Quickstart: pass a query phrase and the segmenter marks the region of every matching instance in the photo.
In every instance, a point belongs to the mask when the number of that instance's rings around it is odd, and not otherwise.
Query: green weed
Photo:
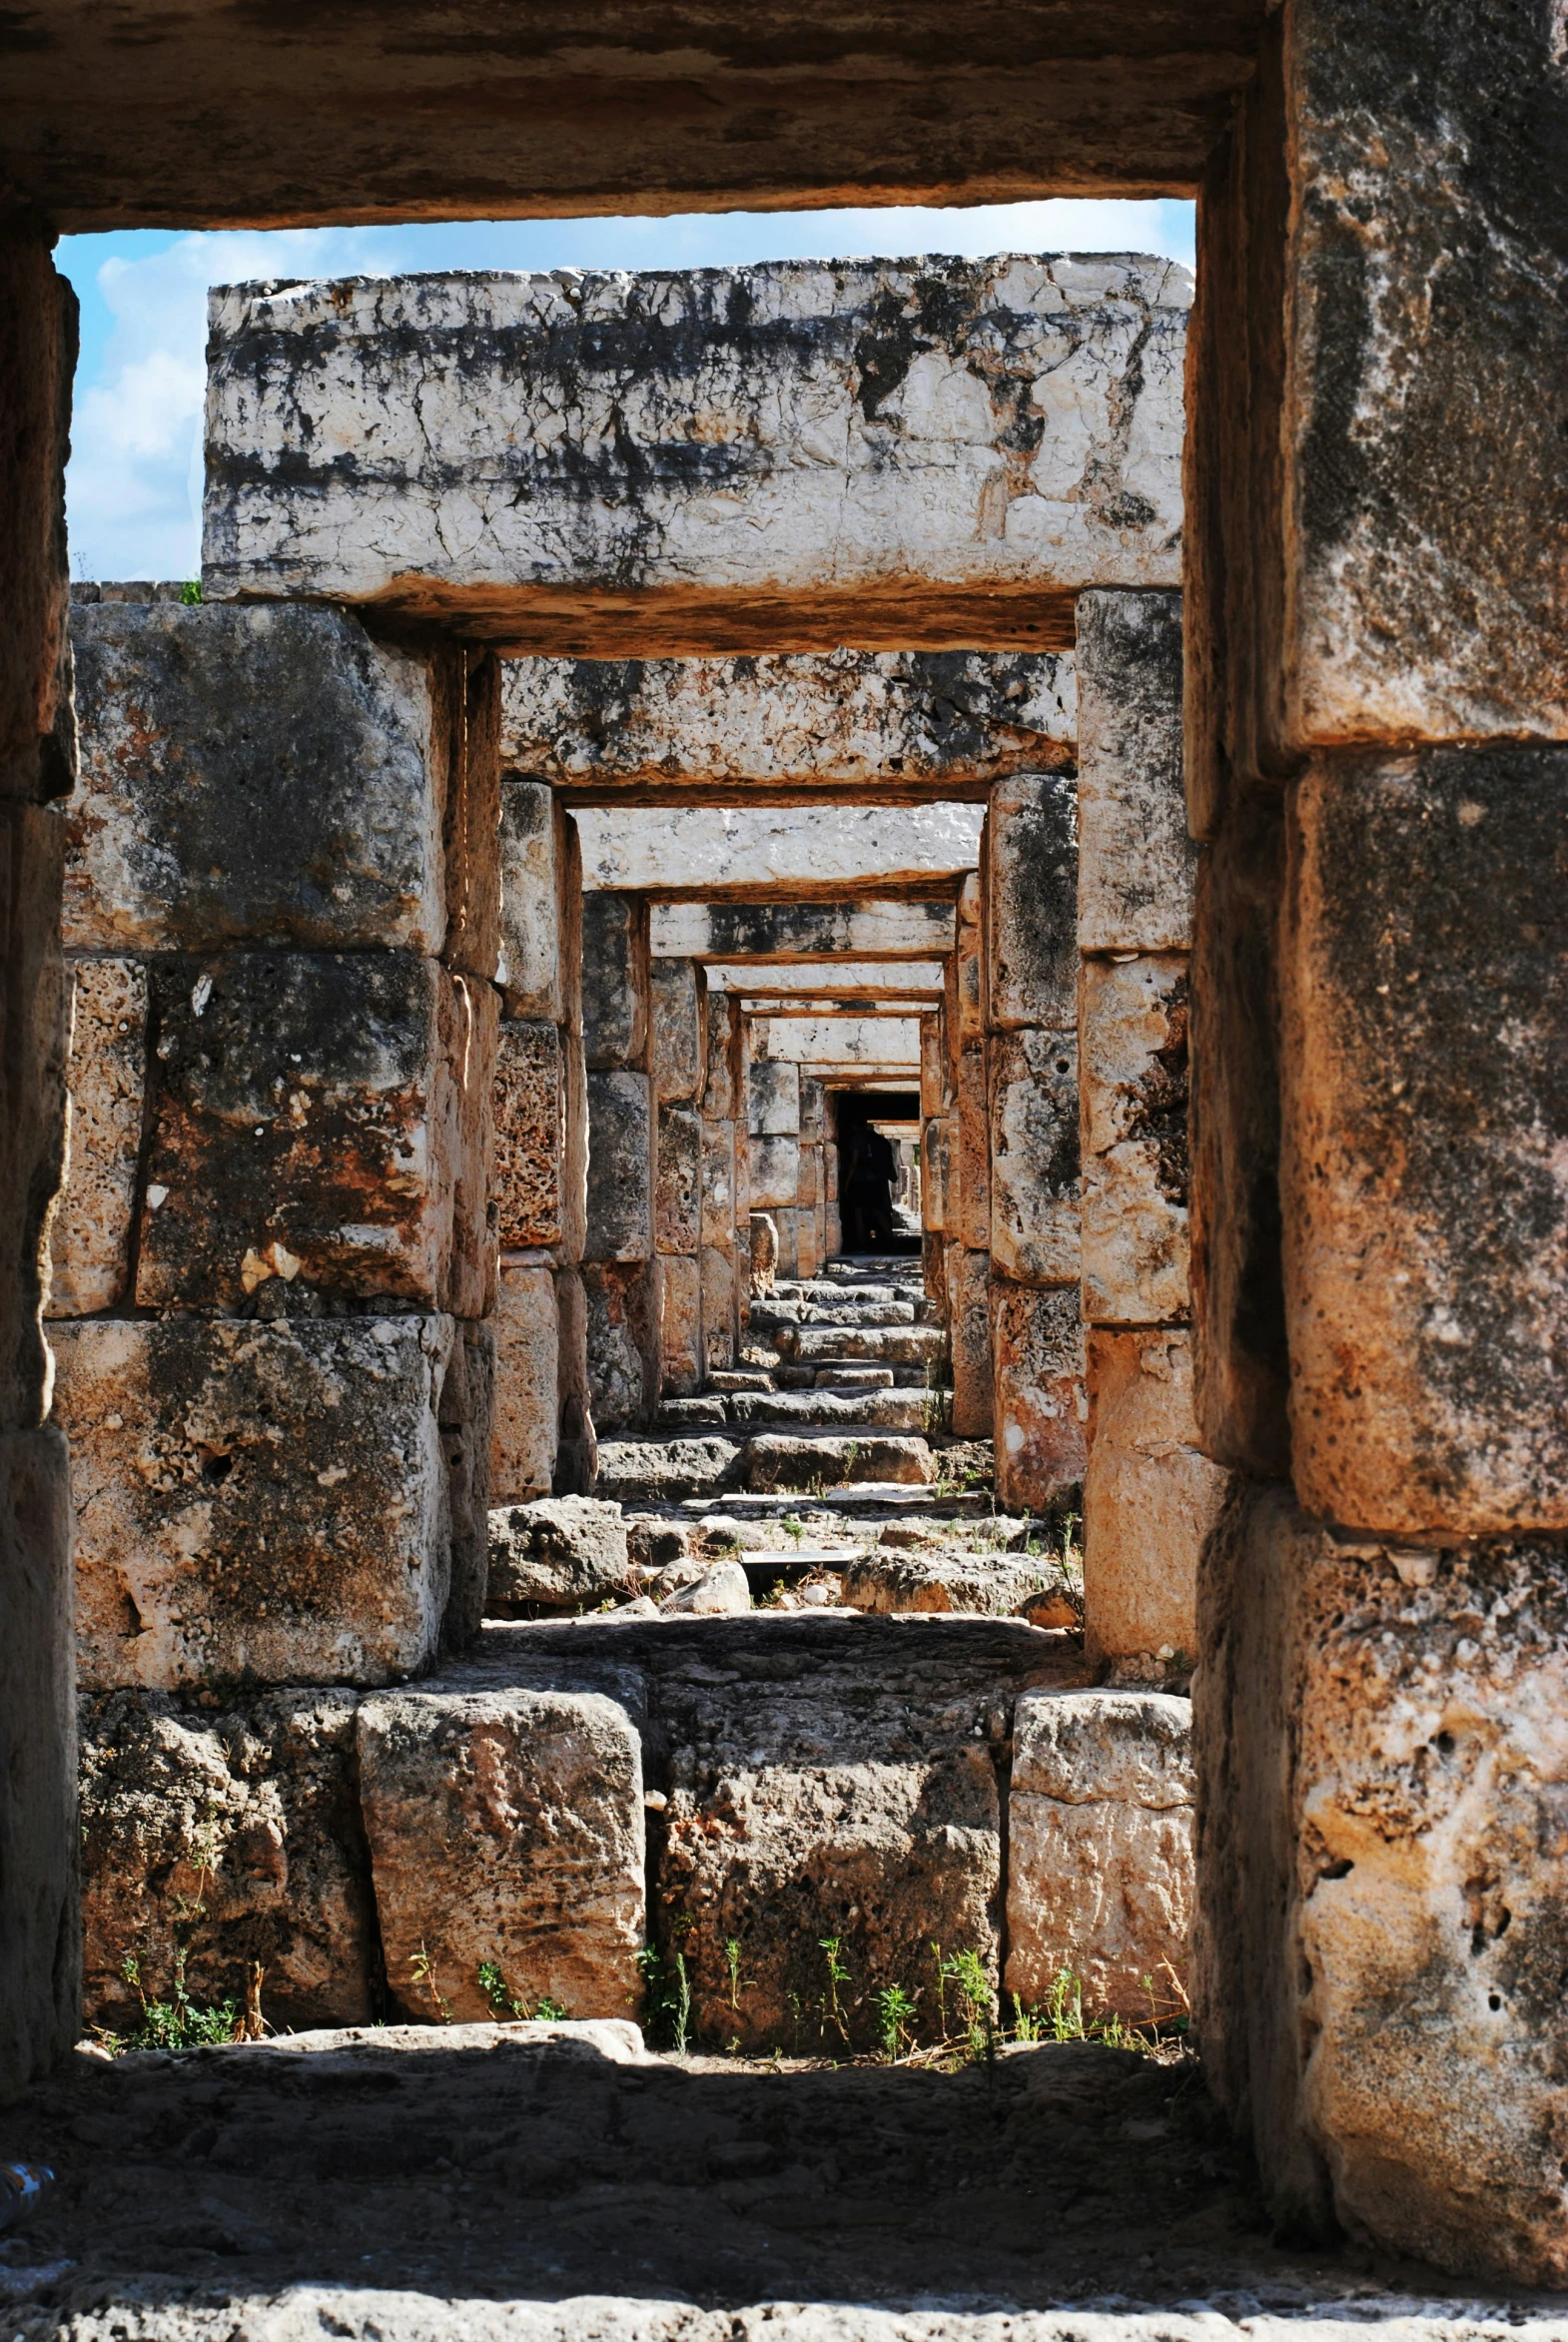
[[[850,1971],[840,1958],[842,1938],[819,1939],[819,1946],[826,1957],[828,1987],[821,2004],[824,2031],[831,2024],[848,2044],[848,2034],[839,2000],[839,1988],[851,1981]]]
[[[180,594],[180,604],[188,607],[200,605],[203,598],[201,582],[197,580],[188,580],[182,584]]]
[[[421,1938],[418,1952],[410,1957],[410,1976],[415,1989],[426,1990],[436,2012],[438,2022],[447,2023],[452,2022],[452,2011],[449,2001],[440,1993],[435,1981],[434,1960]]]
[[[907,2043],[916,2009],[916,1997],[901,1984],[893,1983],[882,1988],[874,1995],[879,2039],[885,2061],[895,2064]]]

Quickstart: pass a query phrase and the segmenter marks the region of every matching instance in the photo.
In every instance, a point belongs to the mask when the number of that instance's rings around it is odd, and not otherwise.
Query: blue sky
[[[437,269],[686,268],[779,259],[1016,251],[1139,251],[1161,253],[1192,266],[1193,218],[1188,202],[1056,201],[962,210],[901,209],[394,226],[265,232],[127,232],[62,239],[55,262],[75,285],[82,307],[82,342],[67,487],[72,574],[81,578],[190,578],[199,570],[206,289],[211,284],[259,278],[398,273]]]

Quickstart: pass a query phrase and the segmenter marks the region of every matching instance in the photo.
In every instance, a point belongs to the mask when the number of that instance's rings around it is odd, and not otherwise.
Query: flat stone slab
[[[656,891],[702,897],[848,891],[869,894],[892,887],[953,879],[976,865],[984,806],[942,802],[902,809],[894,822],[882,808],[836,804],[813,809],[806,820],[796,808],[627,807],[579,809],[575,817],[580,835],[584,888],[589,891]]]
[[[649,938],[651,955],[766,964],[793,957],[809,960],[830,954],[847,960],[917,960],[926,955],[943,956],[952,950],[957,919],[952,903],[841,900],[827,903],[703,903],[661,902],[649,906]]]
[[[608,1598],[622,1599],[630,1586],[627,1529],[618,1502],[569,1496],[492,1509],[488,1516],[489,1558],[487,1615],[510,1616],[528,1604],[573,1609],[592,1607]]]
[[[740,1438],[707,1435],[666,1441],[629,1439],[600,1442],[598,1453],[598,1476],[595,1484],[600,1495],[627,1504],[713,1497],[740,1483],[746,1443]]]
[[[841,1433],[806,1434],[762,1433],[751,1438],[746,1449],[746,1476],[753,1491],[837,1486],[860,1480],[925,1485],[937,1478],[937,1466],[928,1443],[922,1438],[879,1433],[851,1437]]]
[[[879,1552],[861,1557],[843,1571],[843,1600],[855,1608],[874,1613],[943,1613],[1001,1616],[1026,1614],[1036,1626],[1072,1630],[1082,1625],[1083,1597],[1056,1564],[1019,1557],[929,1551],[922,1553]]]
[[[879,1431],[922,1432],[934,1427],[933,1409],[940,1411],[941,1394],[927,1391],[859,1390],[841,1394],[818,1387],[809,1390],[733,1395],[727,1402],[731,1422],[737,1425],[790,1424],[843,1427],[866,1426]]]

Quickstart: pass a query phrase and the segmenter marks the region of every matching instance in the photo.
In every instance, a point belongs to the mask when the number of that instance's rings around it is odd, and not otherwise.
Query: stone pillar
[[[72,616],[83,743],[82,788],[65,818],[66,936],[79,1008],[70,1072],[79,1141],[56,1227],[57,1412],[76,1446],[78,1667],[87,1689],[201,1687],[218,1681],[379,1683],[419,1669],[476,1628],[483,1601],[496,1251],[490,1195],[499,902],[494,660],[446,646],[420,656],[379,645],[346,613],[296,604],[182,608],[171,590],[135,603],[86,589]]]
[[[1560,867],[1568,721],[1561,578],[1568,533],[1568,443],[1561,430],[1565,263],[1555,165],[1568,143],[1559,28],[1554,15],[1286,0],[1202,194],[1187,481],[1187,781],[1191,827],[1207,843],[1197,895],[1193,1235],[1198,1418],[1208,1450],[1240,1475],[1200,1585],[1197,2009],[1216,2089],[1253,2144],[1280,2217],[1327,2224],[1456,2270],[1560,2287],[1568,2273],[1560,2088],[1567,1434],[1564,1413],[1568,950]]]
[[[79,2032],[80,1982],[69,1466],[65,1438],[50,1418],[52,1365],[40,1318],[47,1291],[47,1225],[64,1170],[68,996],[59,944],[63,835],[50,803],[71,789],[75,770],[63,485],[76,341],[76,297],[49,261],[50,237],[12,229],[0,236],[0,575],[6,581],[0,656],[0,1222],[7,1232],[0,1256],[0,2101],[13,2096],[69,2049]]]
[[[581,872],[576,827],[544,784],[507,777],[501,784],[501,942],[499,976],[503,1007],[497,1064],[495,1198],[500,1250],[496,1337],[496,1389],[490,1495],[494,1503],[518,1502],[549,1493],[581,1493],[592,1486],[596,1446],[587,1378],[586,1313],[581,1278],[586,1199],[586,1099],[581,1000]]]
[[[1176,593],[1086,592],[1078,603],[1080,1044],[1083,1171],[1083,1313],[1087,1329],[1090,1450],[1084,1500],[1086,1635],[1091,1658],[1111,1665],[1119,1680],[1162,1681],[1169,1668],[1188,1671],[1196,1645],[1195,1601],[1198,1552],[1219,1504],[1224,1476],[1199,1452],[1192,1403],[1188,1270],[1188,968],[1194,850],[1186,837],[1181,774],[1181,607]]]
[[[824,1169],[825,1095],[822,1079],[802,1073],[800,1081],[800,1147],[796,1206],[796,1245],[797,1273],[804,1278],[819,1274],[826,1251],[825,1172]]]
[[[655,1179],[657,1125],[650,1078],[650,974],[646,901],[639,895],[592,891],[584,895],[582,917],[582,1004],[588,1126],[588,1151],[583,1265],[588,1375],[596,1431],[648,1424],[656,1410],[663,1368],[662,1273],[655,1238]]]
[[[708,995],[705,1079],[701,1102],[701,1255],[704,1370],[729,1370],[737,1364],[749,1272],[749,1227],[740,1212],[741,1181],[745,1167],[745,1079],[743,1071],[743,1021],[738,998],[726,993]]]
[[[1077,825],[1074,782],[1060,773],[1017,774],[992,790],[984,849],[989,1077],[985,1130],[990,1154],[990,1346],[994,1368],[997,1490],[1004,1504],[1039,1510],[1084,1477],[1086,1400],[1078,1283],[1080,1275],[1076,907]]]
[[[689,959],[659,958],[650,962],[650,1067],[655,1126],[654,1228],[662,1287],[661,1392],[671,1396],[693,1396],[702,1386],[706,1368],[702,1302],[702,1097],[707,1075],[707,991],[702,965]]]
[[[987,1106],[987,1039],[984,1000],[985,975],[981,885],[977,875],[968,876],[958,900],[956,935],[945,1002],[952,1104],[948,1118],[947,1239],[945,1261],[953,1386],[952,1430],[959,1436],[983,1437],[992,1435],[994,1382],[989,1315],[990,1240],[990,1145]]]
[[[944,1008],[921,1017],[921,1177],[923,1241],[922,1250],[923,1277],[927,1296],[945,1308],[946,1290],[944,1255],[948,1187],[946,1115],[950,1105],[950,1079]]]
[[[747,1102],[749,1211],[767,1213],[777,1226],[779,1242],[778,1275],[791,1278],[797,1275],[797,1209],[800,1180],[801,1085],[797,1064],[771,1060],[766,1053],[771,1022],[763,1017],[749,1020]]]

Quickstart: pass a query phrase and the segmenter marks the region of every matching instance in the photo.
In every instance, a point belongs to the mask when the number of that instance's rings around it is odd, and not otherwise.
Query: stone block
[[[1085,2013],[1147,2022],[1153,2010],[1172,2015],[1185,2011],[1188,1936],[1194,1899],[1192,1726],[1188,1701],[1154,1693],[1031,1690],[1023,1693],[1015,1709],[1007,1897],[1009,1952],[1004,1987],[1029,2006],[1043,2004],[1064,1969],[1081,1981]]]
[[[227,1681],[380,1683],[423,1666],[434,1651],[449,1593],[449,1498],[436,1409],[454,1335],[450,1317],[410,1315],[330,1319],[63,1321],[56,1327],[56,1414],[72,1445],[77,1527],[78,1669],[87,1689],[167,1688]]]
[[[587,1074],[588,1143],[585,1261],[648,1260],[654,1249],[653,1204],[653,1134],[650,1125],[649,1079],[644,1072],[614,1071]]]
[[[49,806],[5,804],[0,810],[0,943],[7,1001],[6,1111],[0,1117],[0,1207],[9,1233],[0,1251],[0,1426],[36,1429],[48,1416],[51,1366],[41,1322],[46,1293],[50,1214],[65,1174],[70,997],[59,942],[58,911],[64,841],[62,818]],[[29,709],[17,769],[31,777],[37,756],[53,749],[52,737],[33,730],[35,710]]]
[[[1182,352],[1189,279],[1163,262],[1000,259],[790,263],[679,275],[474,275],[224,289],[212,299],[204,572],[209,594],[376,601],[413,615],[437,612],[515,651],[553,648],[566,610],[573,652],[649,656],[776,648],[782,599],[805,648],[832,651],[853,631],[889,642],[973,640],[981,609],[1021,647],[1060,647],[1061,603],[1082,585],[1176,583]],[[337,451],[347,431],[377,452],[343,478]]]
[[[978,892],[971,892],[973,880],[965,883],[969,902],[961,898],[959,935],[955,958],[957,1016],[957,1036],[960,1048],[983,1041],[987,1030],[985,942],[979,921]],[[975,917],[966,920],[963,912],[972,906]]]
[[[937,1477],[936,1462],[924,1437],[883,1432],[872,1435],[760,1433],[750,1438],[745,1451],[746,1486],[760,1492],[883,1482],[916,1486],[930,1485]]]
[[[928,1121],[941,1115],[950,1103],[947,1047],[941,1011],[920,1018],[921,1049],[920,1089],[922,1118]]]
[[[944,1346],[943,1329],[936,1324],[891,1323],[852,1323],[841,1326],[819,1324],[788,1329],[787,1354],[804,1365],[840,1359],[864,1359],[896,1365],[931,1365],[940,1360]],[[867,1311],[909,1310],[912,1316],[912,1303],[864,1304]],[[786,1347],[785,1328],[778,1329],[779,1346]]]
[[[499,792],[500,947],[496,978],[510,1018],[570,1024],[573,954],[580,960],[580,858],[575,855],[575,830],[547,784],[506,776]]]
[[[52,1220],[49,1315],[72,1316],[112,1309],[126,1299],[145,1107],[147,1031],[147,971],[137,961],[78,960],[71,964],[70,1138],[67,1182]]]
[[[871,1614],[1004,1616],[1029,1611],[1032,1623],[1075,1630],[1082,1621],[1082,1601],[1059,1567],[1049,1559],[1036,1563],[1018,1555],[873,1552],[859,1555],[842,1570],[842,1601]]]
[[[72,1583],[73,1516],[69,1450],[59,1428],[0,1432],[0,1776],[7,1786],[0,1804],[0,1929],[7,1952],[0,1961],[0,2092],[9,2100],[68,2054],[81,2028],[80,1901]]]
[[[1189,1337],[1176,1330],[1113,1332],[1092,1329],[1087,1339],[1091,1434],[1084,1488],[1084,1571],[1087,1645],[1093,1657],[1118,1659],[1176,1653],[1189,1664],[1197,1651],[1195,1606],[1198,1556],[1224,1496],[1225,1474],[1199,1452],[1193,1410]]]
[[[1078,772],[1079,858],[1078,938],[1083,952],[1170,951],[1189,948],[1196,849],[1187,835],[1182,770],[1181,597],[1176,593],[1090,592],[1077,605],[1080,718]]]
[[[778,1014],[753,1020],[753,1045],[757,1058],[811,1069],[818,1078],[845,1073],[872,1077],[900,1076],[911,1091],[918,1086],[919,1052],[919,1020],[914,1015],[870,1014],[862,1016]]]
[[[706,1039],[707,1001],[701,970],[696,962],[662,958],[649,964],[650,1065],[657,1102],[696,1101],[703,1090],[707,1055]]]
[[[952,1429],[959,1437],[990,1437],[993,1429],[994,1394],[989,1252],[969,1250],[960,1241],[949,1241],[946,1252],[949,1281],[948,1312],[953,1384]]]
[[[1560,2075],[1563,1782],[1568,1775],[1568,1578],[1561,1542],[1518,1537],[1440,1551],[1336,1536],[1301,1514],[1285,1489],[1236,1482],[1204,1555],[1199,1618],[1205,1659],[1195,1684],[1200,1902],[1194,1937],[1194,2003],[1215,2094],[1253,2137],[1265,2200],[1298,2224],[1331,2224],[1447,2270],[1504,2282],[1561,2286],[1568,2271]]]
[[[561,1227],[558,1249],[563,1260],[574,1263],[583,1257],[586,1242],[589,1134],[587,1080],[582,1039],[567,1026],[559,1027],[562,1063],[563,1124],[560,1191]]]
[[[748,1069],[748,1133],[753,1140],[774,1137],[798,1138],[800,1128],[800,1077],[797,1063],[773,1061],[769,1058],[755,1058]]]
[[[994,1276],[990,1292],[990,1336],[995,1375],[994,1410],[997,1493],[1005,1504],[1025,1511],[1038,1511],[1085,1477],[1088,1404],[1085,1389],[1084,1335],[1077,1290],[1024,1287]]]
[[[972,1250],[988,1250],[991,1236],[991,1150],[988,1090],[988,1052],[983,1040],[969,1044],[961,1051],[958,1067],[956,1130],[957,1140],[954,1223],[951,1232]]]
[[[561,1180],[564,1146],[565,1099],[559,1028],[554,1023],[506,1021],[498,1027],[493,1115],[495,1138],[494,1191],[498,1206],[498,1240],[504,1250],[557,1244],[561,1233]]]
[[[747,1444],[738,1438],[704,1436],[653,1441],[607,1441],[600,1446],[598,1487],[602,1493],[630,1506],[681,1501],[689,1497],[717,1495],[741,1486]]]
[[[701,1240],[702,1204],[702,1122],[696,1109],[688,1105],[660,1105],[657,1110],[655,1178],[653,1218],[655,1249],[663,1253],[695,1253]]]
[[[702,1099],[703,1117],[719,1122],[733,1122],[744,1114],[746,1089],[742,1068],[744,1049],[744,1022],[739,1001],[733,996],[708,994],[706,1063]]]
[[[702,1327],[702,1288],[700,1259],[693,1255],[668,1255],[662,1260],[661,1361],[660,1391],[671,1396],[690,1398],[701,1389],[705,1368]]]
[[[450,1653],[466,1648],[478,1631],[485,1613],[488,1567],[488,1516],[496,1389],[496,1331],[493,1317],[478,1321],[458,1321],[437,1404],[437,1423],[446,1466],[450,1540],[449,1592],[442,1621],[441,1648]]]
[[[1080,1151],[1077,1034],[1024,1030],[995,1037],[990,1049],[990,1248],[998,1271],[1017,1282],[1045,1285],[1077,1283],[1080,1277]]]
[[[711,901],[653,903],[649,915],[650,950],[655,957],[695,957],[726,962],[748,960],[763,964],[793,960],[914,960],[945,957],[953,948],[956,916],[951,902],[913,902],[842,899],[828,902]]]
[[[703,1244],[731,1250],[736,1242],[735,1127],[732,1121],[715,1121],[704,1114],[700,1135],[700,1230]]]
[[[629,1592],[627,1534],[619,1503],[573,1495],[495,1509],[489,1519],[490,1586],[489,1615],[500,1617],[523,1615],[532,1606],[571,1611],[598,1609],[607,1598],[622,1599]]]
[[[649,1421],[657,1402],[660,1370],[661,1264],[655,1259],[638,1262],[585,1263],[581,1272],[586,1309],[586,1349],[588,1382],[592,1419],[599,1434]]]
[[[554,1278],[558,1317],[557,1365],[559,1438],[552,1487],[558,1495],[592,1493],[597,1467],[597,1449],[588,1376],[587,1343],[587,1304],[581,1273],[573,1266],[557,1269]]]
[[[503,704],[503,761],[561,786],[667,788],[672,773],[699,778],[711,786],[819,787],[827,798],[848,788],[876,788],[895,801],[917,785],[988,780],[1017,766],[1064,760],[1073,754],[1076,696],[1073,658],[1059,653],[874,652],[839,648],[826,655],[771,654],[758,657],[615,660],[523,658],[506,662]]]
[[[753,1211],[764,1210],[776,1214],[781,1208],[791,1208],[796,1204],[799,1186],[801,1149],[793,1136],[752,1136],[748,1147],[750,1202]]]
[[[987,892],[989,1022],[994,1030],[1027,1027],[1066,1030],[1077,1018],[1079,860],[1077,782],[1057,774],[1016,775],[992,790],[987,829]]]
[[[490,989],[453,979],[435,963],[399,953],[246,953],[222,956],[205,967],[163,963],[151,976],[157,1045],[135,1294],[142,1306],[238,1305],[273,1275],[336,1291],[424,1301],[469,1300],[468,1314],[482,1313],[482,1234],[458,1225],[458,1186],[481,1205],[486,1189],[495,1003]],[[477,1302],[467,1288],[481,1271]]]
[[[80,786],[69,807],[65,926],[68,949],[213,952],[250,943],[313,950],[389,948],[439,957],[447,939],[444,827],[451,751],[448,710],[432,664],[374,641],[348,611],[268,601],[247,607],[113,604],[75,605],[71,620],[81,741]]]
[[[573,2017],[620,2015],[640,1996],[636,1963],[645,1926],[643,1783],[639,1735],[624,1709],[605,1695],[467,1686],[460,1670],[448,1682],[367,1700],[360,1709],[358,1736],[362,1796],[389,1989],[406,2016],[478,2020],[493,2012],[478,1969],[494,1962],[507,1988],[528,2009],[547,1996]]]
[[[702,805],[579,808],[577,815],[585,888],[641,895],[677,891],[739,899],[775,896],[785,889],[803,895],[874,895],[950,885],[977,864],[984,808],[964,800],[899,807],[892,817],[885,806],[823,804],[803,819],[799,807],[751,804],[716,814]]]
[[[1568,1464],[1560,1362],[1568,1343],[1568,1100],[1562,1039],[1568,1023],[1568,910],[1557,878],[1568,755],[1558,750],[1497,747],[1345,759],[1309,768],[1293,795],[1289,887],[1281,960],[1284,1252],[1293,1469],[1302,1505],[1328,1518],[1394,1533],[1500,1534],[1515,1526],[1568,1529]]]
[[[442,824],[447,922],[442,958],[450,968],[487,983],[495,980],[500,952],[500,887],[499,662],[481,647],[444,641],[435,652],[431,666],[444,710],[447,781]]]
[[[581,916],[581,1010],[586,1064],[593,1071],[645,1065],[649,1025],[646,905],[636,895],[596,891],[583,894]]]
[[[376,1918],[355,1778],[356,1692],[319,1688],[260,1691],[225,1689],[216,1706],[189,1707],[167,1692],[121,1689],[81,1702],[81,1832],[84,1879],[84,2011],[87,2021],[127,2032],[142,2021],[142,1999],[169,1999],[179,1973],[197,2004],[245,2007],[254,1970],[260,1964],[263,2017],[279,2029],[369,2023],[375,2010]],[[124,1975],[128,1957],[138,1962],[140,1992]]]
[[[922,1189],[924,1222],[928,1231],[943,1232],[956,1217],[951,1188],[951,1174],[953,1135],[949,1116],[927,1120],[922,1133]]]
[[[720,1560],[705,1570],[700,1577],[663,1600],[659,1606],[666,1614],[699,1616],[716,1615],[732,1616],[749,1612],[752,1607],[749,1583],[746,1572],[736,1560]]]
[[[556,1277],[547,1267],[505,1264],[500,1269],[496,1308],[492,1319],[495,1365],[495,1386],[489,1481],[491,1502],[505,1503],[547,1495],[553,1484],[557,1455],[561,1392],[560,1356],[561,1326]]]
[[[705,1244],[700,1256],[703,1351],[706,1372],[727,1371],[734,1366],[739,1347],[738,1300],[740,1270],[736,1252]]]
[[[1081,1026],[1083,1163],[1083,1307],[1089,1322],[1154,1324],[1184,1320],[1188,1313],[1188,975],[1186,954],[1169,953],[1119,961],[1088,960],[1084,964]]]

